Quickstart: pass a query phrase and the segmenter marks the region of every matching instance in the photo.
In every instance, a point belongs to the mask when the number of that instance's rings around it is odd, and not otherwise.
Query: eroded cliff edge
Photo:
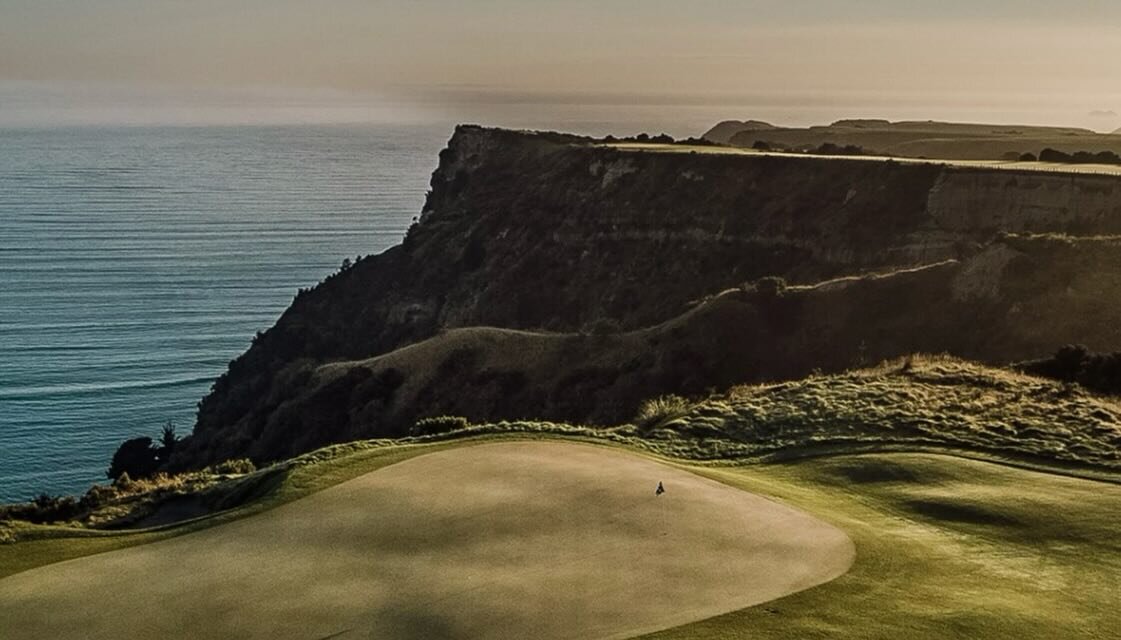
[[[1119,306],[1105,294],[1121,282],[1121,245],[1106,237],[1121,228],[1121,180],[1109,177],[948,168],[941,165],[723,154],[634,152],[566,135],[525,133],[465,126],[458,128],[441,157],[423,213],[401,245],[361,261],[296,299],[275,326],[258,337],[201,402],[195,432],[179,450],[178,465],[195,466],[243,454],[269,461],[333,441],[403,433],[417,416],[456,413],[476,420],[532,417],[608,423],[627,419],[641,399],[664,392],[693,394],[739,382],[791,377],[915,351],[945,351],[994,363],[1040,356],[1069,341],[1104,349],[1121,348]],[[791,288],[741,286],[765,276],[782,276]]]

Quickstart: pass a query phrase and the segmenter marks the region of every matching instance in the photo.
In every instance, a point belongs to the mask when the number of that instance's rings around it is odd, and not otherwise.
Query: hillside
[[[539,418],[610,424],[630,418],[641,399],[662,393],[699,393],[741,382],[796,377],[917,351],[945,352],[997,363],[1041,357],[1070,341],[1107,351],[1121,347],[1116,307],[1107,294],[1121,279],[1121,244],[1103,235],[1121,233],[1121,179],[1109,176],[1079,176],[836,159],[624,151],[568,136],[460,127],[442,155],[423,214],[401,246],[361,261],[299,296],[280,320],[235,361],[201,404],[195,432],[179,451],[176,466],[191,467],[248,454],[262,462],[350,438],[403,434],[417,417],[452,412],[477,420]],[[715,296],[766,276],[783,276],[792,286],[777,296],[754,290]]]
[[[947,352],[997,362],[1014,361],[1029,353],[1046,354],[1057,344],[1080,341],[1106,345],[1121,344],[1121,309],[1099,296],[1121,282],[1121,242],[1010,237],[973,258],[896,272],[772,290],[766,280],[751,288],[729,290],[672,320],[648,328],[622,333],[545,333],[488,328],[453,329],[424,341],[374,358],[317,365],[305,360],[284,368],[248,416],[205,439],[190,440],[190,456],[207,463],[248,455],[258,461],[284,458],[332,442],[380,436],[404,436],[417,419],[437,415],[462,415],[473,421],[531,419],[612,424],[628,420],[646,397],[666,393],[694,395],[744,382],[801,378],[816,370],[833,371],[914,352]]]
[[[911,157],[969,160],[999,160],[1010,154],[1038,153],[1047,147],[1070,153],[1079,152],[1121,151],[1121,138],[1113,134],[1100,134],[1081,128],[998,125],[936,122],[891,122],[884,120],[841,120],[829,125],[800,128],[775,127],[762,131],[749,126],[737,127],[733,123],[722,123],[703,136],[710,141],[742,147],[750,147],[759,142],[796,150],[814,149],[824,144],[859,147],[871,153]]]
[[[736,134],[747,131],[758,132],[776,129],[777,127],[768,123],[756,120],[750,120],[742,121],[730,120],[721,122],[705,133],[702,137],[707,140],[721,144],[728,144]]]

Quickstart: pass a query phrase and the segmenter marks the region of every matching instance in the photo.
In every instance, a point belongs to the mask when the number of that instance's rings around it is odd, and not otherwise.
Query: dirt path
[[[846,534],[808,515],[727,486],[620,451],[580,444],[528,442],[467,446],[410,459],[254,517],[165,541],[44,567],[0,580],[0,637],[25,639],[108,638],[341,638],[621,638],[705,618],[772,599],[831,580],[847,571],[855,554]],[[659,480],[665,483],[665,495],[653,495]]]

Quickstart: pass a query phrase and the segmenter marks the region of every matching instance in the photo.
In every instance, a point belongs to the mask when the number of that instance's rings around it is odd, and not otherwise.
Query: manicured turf
[[[781,599],[653,634],[653,638],[904,638],[908,640],[955,638],[1116,638],[1121,625],[1117,586],[1121,581],[1121,486],[941,455],[886,453],[807,459],[793,463],[736,467],[709,467],[682,462],[673,464],[733,486],[787,503],[839,527],[856,543],[857,555],[851,570],[834,581]],[[449,449],[467,443],[453,442],[432,446],[387,447],[364,450],[315,465],[295,468],[273,494],[253,510],[260,510],[423,452]],[[41,540],[0,546],[0,571],[11,574],[12,570],[176,533],[172,531],[88,539]],[[412,531],[402,541],[425,533]],[[154,575],[149,584],[163,584]]]
[[[853,537],[859,551],[853,568],[835,582],[768,604],[649,636],[653,638],[758,639],[862,638],[911,640],[956,638],[1107,639],[1121,635],[1121,528],[1121,486],[942,456],[921,454],[875,454],[800,461],[794,464],[709,471],[710,476],[737,487],[783,499],[837,525]]]
[[[384,638],[626,637],[743,608],[832,580],[850,567],[854,548],[845,533],[799,511],[653,460],[605,447],[555,442],[510,442],[457,448],[414,458],[259,515],[175,539],[32,570],[0,582],[0,616],[27,638],[219,638],[242,637],[297,638],[343,637]],[[654,495],[657,481],[665,481],[666,494]]]

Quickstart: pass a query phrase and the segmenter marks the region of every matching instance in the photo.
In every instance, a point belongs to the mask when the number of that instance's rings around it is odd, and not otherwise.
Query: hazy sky
[[[872,110],[864,115],[919,114],[925,105],[930,117],[992,113],[992,118],[1047,120],[1111,129],[1121,125],[1121,87],[1117,82],[1121,47],[1121,2],[1086,0],[1051,1],[1025,0],[565,0],[35,0],[0,0],[0,113],[47,97],[74,105],[115,95],[140,103],[184,91],[210,97],[248,93],[277,105],[304,100],[423,102],[469,111],[479,104],[562,103],[625,103],[772,108],[800,105]],[[729,109],[728,117],[754,116]]]

